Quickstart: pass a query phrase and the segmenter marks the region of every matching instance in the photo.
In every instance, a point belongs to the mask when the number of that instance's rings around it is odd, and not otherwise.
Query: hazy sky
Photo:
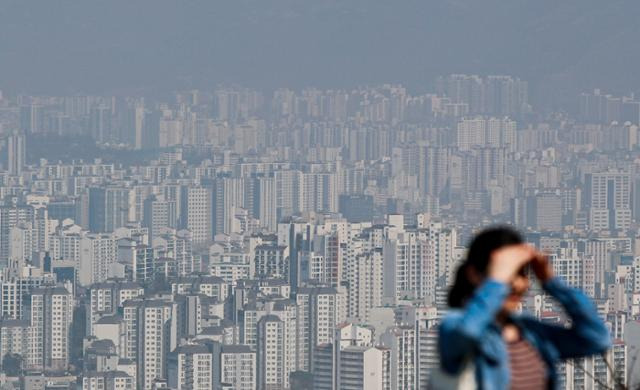
[[[365,83],[402,82],[416,89],[426,89],[436,75],[457,72],[492,74],[512,74],[530,80],[539,91],[551,85],[564,91],[600,86],[624,92],[637,89],[640,84],[637,68],[640,50],[639,2],[635,0],[448,0],[294,0],[170,1],[163,0],[109,1],[57,1],[0,0],[0,88],[10,92],[103,93],[125,93],[129,91],[164,89],[233,82],[261,88],[314,85],[322,87],[349,86]]]

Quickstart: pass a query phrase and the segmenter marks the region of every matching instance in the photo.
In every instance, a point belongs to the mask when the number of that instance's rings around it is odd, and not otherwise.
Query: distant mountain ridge
[[[640,25],[636,20],[640,12],[640,2],[632,0],[448,0],[326,0],[322,1],[300,0],[171,1],[167,0],[110,1],[104,2],[0,0],[0,88],[10,92],[101,93],[234,83],[268,89],[283,86],[343,87],[384,82],[402,82],[419,91],[429,87],[437,75],[452,73],[512,74],[531,81],[533,93],[540,95],[552,92],[561,102],[581,90],[599,87],[624,92],[640,89],[640,77],[637,69],[640,56]]]

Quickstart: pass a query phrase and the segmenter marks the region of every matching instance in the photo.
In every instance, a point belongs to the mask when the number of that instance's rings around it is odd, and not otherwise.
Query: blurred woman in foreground
[[[525,243],[517,232],[509,228],[494,228],[480,233],[471,244],[466,261],[459,267],[454,285],[449,293],[449,304],[452,309],[444,319],[439,328],[439,348],[442,372],[452,376],[460,375],[466,370],[473,369],[475,386],[480,389],[556,389],[556,377],[555,364],[560,360],[585,356],[604,352],[610,345],[608,330],[600,319],[594,306],[583,293],[566,285],[554,276],[552,268],[546,256]],[[516,312],[522,297],[529,288],[528,267],[532,270],[546,292],[562,304],[572,323],[570,328],[540,322],[533,317]]]

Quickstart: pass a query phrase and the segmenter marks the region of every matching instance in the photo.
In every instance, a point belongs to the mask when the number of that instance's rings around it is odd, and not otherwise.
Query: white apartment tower
[[[346,257],[346,269],[344,278],[348,284],[347,292],[348,296],[348,318],[355,320],[365,322],[369,319],[369,313],[371,309],[382,305],[383,277],[383,257],[382,250],[372,250],[352,256]]]
[[[296,295],[296,302],[298,310],[297,317],[298,324],[296,362],[298,370],[308,370],[311,365],[311,357],[316,346],[332,343],[337,325],[345,321],[347,317],[346,292],[342,288],[338,290],[333,288],[325,287],[310,288],[306,287],[299,289]]]
[[[26,358],[29,352],[30,334],[29,320],[15,320],[9,319],[0,321],[0,356],[5,356],[8,354],[16,354]],[[2,362],[0,362],[0,369],[2,369]]]
[[[419,352],[416,347],[417,345],[417,335],[416,328],[411,325],[402,325],[388,330],[381,338],[384,344],[390,350],[390,368],[391,388],[394,390],[417,388],[418,375],[417,356]]]
[[[82,390],[133,390],[136,388],[135,383],[135,378],[122,371],[108,371],[104,372],[92,372],[85,374],[82,378]]]
[[[73,295],[63,287],[44,287],[31,290],[29,313],[30,311],[31,331],[29,350],[26,366],[31,369],[47,371],[51,370],[64,371],[68,370],[69,358],[70,334],[73,317]]]
[[[223,345],[221,348],[219,361],[220,367],[219,382],[231,385],[233,389],[240,390],[257,390],[257,371],[256,352],[252,351],[249,346],[243,345]]]
[[[345,323],[337,327],[333,344],[325,344],[319,345],[314,348],[314,352],[311,371],[314,373],[314,389],[321,390],[329,390],[337,388],[338,383],[337,368],[337,363],[340,359],[340,354],[343,349],[350,347],[369,347],[373,345],[374,337],[374,332],[372,328],[356,325],[349,323]]]
[[[341,350],[338,355],[337,366],[337,388],[341,390],[390,390],[390,355],[388,349],[368,346],[350,346]]]
[[[168,384],[172,389],[181,390],[208,390],[213,388],[213,354],[205,345],[195,344],[188,344],[177,347],[168,358]]]
[[[6,153],[7,163],[6,168],[10,175],[20,175],[25,165],[26,153],[26,140],[24,135],[15,132],[7,138],[6,147]]]
[[[187,229],[191,232],[193,243],[203,243],[212,239],[212,216],[211,211],[212,207],[211,196],[211,189],[203,187],[183,187],[181,196],[183,204],[181,207],[181,227]]]
[[[277,390],[289,388],[289,376],[285,369],[285,323],[278,317],[274,315],[264,315],[258,323],[257,361],[258,371],[258,389],[265,390]]]
[[[409,298],[417,299],[429,297],[435,289],[436,269],[435,253],[425,234],[419,231],[409,231],[401,230],[393,237],[389,237],[385,242],[383,247],[384,267],[384,298],[387,303],[395,303],[398,299]]]
[[[167,370],[168,354],[176,342],[175,337],[172,337],[172,333],[175,332],[175,327],[172,321],[175,321],[172,304],[164,301],[156,300],[145,301],[138,307],[137,314],[137,360],[138,388],[147,390],[151,390],[156,379],[167,379]]]
[[[617,341],[605,354],[565,361],[559,367],[558,377],[561,388],[570,389],[589,389],[612,388],[625,388],[627,381],[627,347],[622,341]]]
[[[590,208],[589,223],[592,230],[621,230],[628,229],[631,224],[631,175],[625,172],[609,171],[610,172],[591,173],[586,175],[586,189],[585,198],[586,206]]]
[[[31,290],[46,284],[53,284],[54,280],[53,275],[45,274],[40,276],[35,275],[31,276],[25,276],[8,278],[0,284],[0,315],[5,319],[28,319],[28,314],[25,314],[25,309],[28,305],[29,297]]]
[[[81,238],[80,243],[80,254],[78,268],[78,281],[80,285],[85,286],[105,281],[110,276],[110,272],[117,259],[117,247],[116,242],[111,234],[96,234],[90,233]]]
[[[135,298],[144,294],[144,288],[139,284],[134,282],[114,281],[108,281],[106,282],[98,283],[91,285],[89,292],[89,304],[87,308],[87,334],[91,335],[92,327],[99,319],[105,316],[112,316],[117,314],[118,310],[125,301]]]
[[[124,340],[121,347],[121,357],[134,361],[138,360],[139,353],[138,348],[138,329],[140,325],[138,316],[138,312],[143,303],[141,300],[130,300],[122,303],[122,315],[124,326]]]
[[[151,240],[165,228],[177,228],[177,219],[176,202],[173,200],[168,200],[163,196],[150,195],[143,203],[143,218],[142,220],[143,226],[148,228]]]

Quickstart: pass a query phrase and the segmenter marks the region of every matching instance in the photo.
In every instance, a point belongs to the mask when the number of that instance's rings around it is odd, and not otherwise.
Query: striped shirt
[[[507,343],[508,351],[510,360],[511,380],[511,390],[536,390],[548,388],[547,368],[545,363],[536,349],[523,339],[517,341]]]

